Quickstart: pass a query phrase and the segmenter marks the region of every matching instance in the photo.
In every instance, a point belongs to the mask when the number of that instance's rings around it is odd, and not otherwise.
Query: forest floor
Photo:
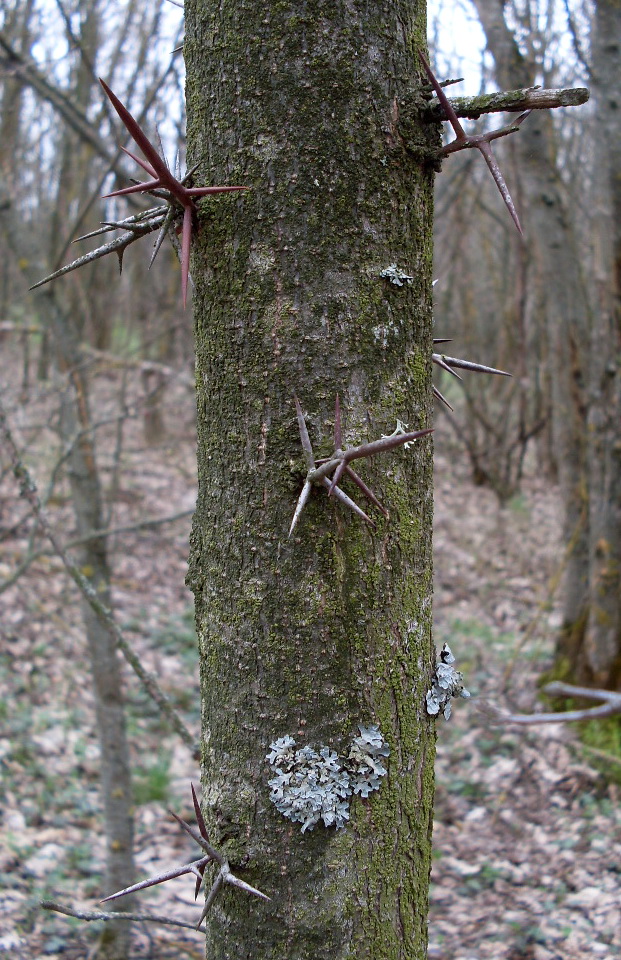
[[[560,599],[556,585],[563,558],[557,489],[537,477],[526,477],[521,493],[503,508],[489,490],[471,484],[465,458],[438,411],[436,439],[436,645],[449,642],[473,699],[456,701],[451,721],[438,721],[437,797],[429,955],[436,960],[613,960],[621,957],[621,809],[619,787],[592,766],[598,757],[581,746],[575,730],[561,724],[531,728],[494,726],[480,708],[486,699],[515,711],[538,709],[537,678],[550,661]],[[80,616],[74,589],[57,558],[44,552],[1,597],[0,644],[0,758],[2,815],[0,841],[0,958],[76,960],[90,955],[100,926],[41,910],[39,901],[49,898],[85,911],[99,910],[104,852],[98,785],[98,752]],[[166,435],[158,445],[147,445],[142,437],[140,377],[129,377],[122,453],[114,419],[119,374],[101,369],[97,382],[98,437],[103,485],[117,488],[107,524],[116,527],[180,515],[167,523],[126,530],[110,538],[118,623],[194,732],[199,730],[197,658],[190,594],[184,585],[192,507],[196,491],[193,398],[186,379],[168,384],[165,402]],[[190,781],[198,782],[198,770],[187,749],[169,731],[131,673],[127,670],[128,724],[133,754],[136,801],[136,860],[140,874],[150,875],[197,855],[167,811],[168,806],[191,821]],[[3,392],[18,437],[42,490],[59,456],[49,390],[31,390],[27,403]],[[30,526],[9,470],[0,477],[0,585],[26,556]],[[202,958],[202,935],[180,928],[136,925],[136,957]],[[199,913],[187,877],[139,894],[141,909],[195,922]],[[60,479],[47,506],[53,525],[70,540],[74,524],[65,480]]]

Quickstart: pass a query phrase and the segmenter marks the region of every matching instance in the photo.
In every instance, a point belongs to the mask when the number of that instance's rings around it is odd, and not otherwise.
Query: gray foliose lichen
[[[360,735],[354,738],[347,757],[343,759],[329,747],[321,745],[318,750],[308,746],[295,750],[296,741],[288,735],[274,741],[266,758],[274,770],[275,776],[268,781],[271,790],[270,799],[284,816],[291,820],[302,824],[302,832],[312,829],[321,819],[326,827],[334,826],[338,829],[344,827],[349,819],[349,808],[351,796],[358,795],[365,798],[380,787],[381,779],[387,772],[383,762],[390,752],[377,725],[365,726],[359,725]]]
[[[455,658],[448,644],[445,642],[440,653],[431,687],[426,694],[426,706],[428,714],[435,716],[441,712],[447,721],[451,715],[451,698],[460,697],[466,699],[470,697],[470,693],[464,688],[462,673],[454,669]]]

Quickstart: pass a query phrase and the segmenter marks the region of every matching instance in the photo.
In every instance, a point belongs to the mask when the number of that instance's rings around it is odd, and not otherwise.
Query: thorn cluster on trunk
[[[248,190],[247,186],[186,187],[199,165],[198,163],[180,180],[172,174],[167,164],[130,112],[101,77],[101,85],[122,122],[146,159],[142,159],[124,147],[120,148],[149,175],[152,179],[108,193],[103,199],[140,193],[150,193],[166,201],[169,209],[156,208],[120,222],[105,222],[101,229],[86,235],[82,239],[114,229],[125,229],[127,233],[57,271],[36,284],[31,289],[38,287],[93,260],[112,252],[117,252],[121,269],[123,253],[126,247],[140,236],[159,228],[159,232],[150,264],[151,266],[179,211],[183,212],[181,231],[181,281],[183,306],[186,307],[192,233],[196,220],[196,200],[204,196]]]
[[[108,197],[128,195],[139,192],[151,192],[155,190],[165,190],[169,195],[166,199],[172,207],[175,203],[183,209],[183,218],[181,248],[182,290],[183,305],[186,306],[191,240],[196,211],[194,199],[209,195],[250,189],[245,186],[186,187],[185,182],[191,174],[182,180],[178,180],[173,176],[165,162],[132,115],[104,81],[100,77],[100,83],[124,125],[145,156],[145,161],[123,147],[124,152],[139,164],[153,179],[110,193]],[[162,226],[162,240],[168,226],[166,222]],[[155,253],[161,244],[159,239]]]
[[[102,899],[102,903],[111,901],[145,888],[159,884],[180,876],[191,873],[196,877],[195,894],[196,899],[204,880],[205,869],[209,863],[215,863],[219,868],[208,895],[197,926],[198,929],[223,886],[227,884],[233,886],[265,901],[269,901],[271,898],[233,874],[227,860],[211,845],[202,813],[193,784],[191,784],[192,797],[198,828],[198,832],[171,810],[170,813],[180,825],[205,852],[204,856],[192,862],[175,867],[156,876],[139,882]]]
[[[327,488],[329,496],[334,496],[357,515],[375,528],[375,524],[362,509],[341,490],[337,485],[343,474],[349,477],[369,500],[388,518],[388,512],[375,495],[350,466],[351,461],[376,455],[393,449],[430,434],[433,430],[427,429],[405,433],[397,433],[363,445],[343,450],[340,408],[340,401],[337,393],[335,405],[334,440],[335,450],[331,457],[315,460],[304,416],[298,398],[294,397],[301,440],[307,463],[308,471],[303,488],[297,503],[289,532],[290,537],[307,502],[313,485],[319,484]]]

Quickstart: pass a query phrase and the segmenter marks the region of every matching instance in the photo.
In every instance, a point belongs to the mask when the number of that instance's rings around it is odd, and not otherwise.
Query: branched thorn
[[[424,69],[444,112],[456,135],[456,139],[442,149],[442,156],[464,149],[475,148],[480,151],[486,162],[501,195],[520,234],[523,233],[515,206],[503,176],[492,151],[491,141],[508,135],[518,130],[521,124],[531,111],[529,110],[520,115],[512,124],[497,130],[482,134],[471,136],[466,134],[451,103],[424,56],[419,51],[419,56]]]
[[[456,358],[450,357],[443,354],[432,353],[432,362],[459,380],[463,379],[456,373],[454,368],[462,369],[474,372],[510,377],[512,375],[505,371],[491,367]],[[434,385],[433,390],[434,396],[448,407],[452,411],[452,407],[440,391]],[[450,342],[450,338],[438,338],[433,340],[434,344]]]
[[[218,893],[224,884],[231,885],[265,901],[271,898],[239,878],[232,873],[228,861],[211,845],[194,787],[191,784],[193,804],[198,825],[198,831],[173,812],[169,811],[179,824],[204,851],[204,856],[192,862],[180,865],[151,878],[144,880],[104,898],[100,902],[104,903],[189,873],[196,877],[195,900],[203,882],[206,865],[214,862],[219,868],[197,925],[199,927],[215,900]]]
[[[304,485],[296,506],[289,532],[290,537],[309,498],[313,485],[320,484],[327,488],[329,497],[333,495],[358,516],[375,528],[375,524],[361,508],[342,491],[337,485],[343,474],[349,477],[369,500],[388,518],[388,512],[375,495],[350,466],[351,461],[376,455],[406,444],[431,433],[432,429],[394,434],[369,443],[343,450],[340,405],[338,394],[335,403],[334,436],[335,451],[330,457],[316,461],[314,455],[305,420],[298,398],[294,397],[302,446],[305,454],[308,470]]]
[[[151,179],[109,193],[106,197],[124,196],[136,193],[150,193],[165,200],[169,205],[169,211],[158,208],[114,224],[104,224],[102,229],[94,232],[101,233],[111,229],[125,228],[127,233],[49,276],[34,286],[39,286],[109,252],[117,251],[121,267],[123,252],[128,245],[139,237],[156,229],[160,231],[151,264],[160,247],[162,240],[174,220],[177,211],[183,211],[180,255],[182,279],[182,301],[186,306],[192,232],[196,218],[195,201],[203,196],[247,190],[247,186],[227,186],[191,187],[185,186],[195,172],[196,166],[181,179],[177,179],[170,171],[167,164],[135,119],[106,83],[100,78],[101,85],[122,122],[146,159],[142,159],[124,147],[120,148],[147,173]]]

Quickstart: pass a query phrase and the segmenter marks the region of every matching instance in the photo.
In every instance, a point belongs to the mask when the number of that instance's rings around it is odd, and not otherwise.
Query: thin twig
[[[63,546],[64,551],[98,539],[110,537],[125,533],[146,529],[150,529],[191,516],[194,512],[194,507],[172,515],[159,518],[147,519],[133,523],[91,531],[89,534],[67,541]],[[43,556],[49,556],[56,553],[55,549],[51,550],[42,548],[28,554],[11,575],[0,583],[0,595],[16,582],[31,565],[35,561]]]
[[[42,900],[39,905],[44,909],[56,912],[67,916],[86,921],[107,921],[126,920],[138,922],[150,922],[181,927],[206,933],[206,926],[196,926],[195,924],[165,916],[145,913],[138,914],[121,912],[83,911],[49,900]]]
[[[480,709],[491,721],[497,724],[513,724],[520,725],[561,723],[581,721],[612,716],[621,714],[621,693],[606,690],[581,687],[556,681],[546,685],[543,689],[547,695],[594,699],[607,701],[599,706],[562,712],[553,712],[526,714],[514,714],[506,712],[495,705],[489,703],[481,704]]]
[[[448,98],[450,104],[457,117],[464,119],[478,119],[481,115],[502,112],[512,112],[521,113],[527,110],[561,108],[581,105],[589,101],[590,91],[585,88],[548,89],[529,88],[510,91],[503,91],[470,97],[462,97]],[[436,122],[449,120],[445,110],[439,99],[433,98],[425,110],[425,118]]]
[[[8,448],[14,474],[20,486],[21,495],[29,502],[41,528],[47,537],[83,596],[114,637],[117,645],[149,694],[170,722],[174,729],[191,751],[196,759],[200,754],[196,741],[160,687],[155,677],[146,670],[117,625],[110,610],[105,606],[91,584],[71,561],[56,536],[51,526],[46,513],[41,504],[33,478],[22,460],[7,421],[4,409],[0,399],[0,434]]]

